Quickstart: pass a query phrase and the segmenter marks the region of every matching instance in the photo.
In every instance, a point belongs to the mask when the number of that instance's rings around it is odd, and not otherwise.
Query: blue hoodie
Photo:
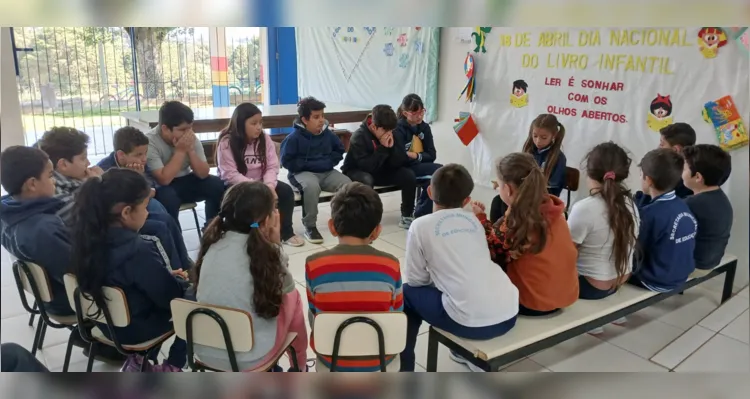
[[[559,197],[565,185],[566,166],[567,162],[564,153],[560,152],[559,156],[555,165],[554,165],[548,181],[548,193]],[[545,169],[550,147],[539,149],[534,145],[532,148],[532,155],[538,164],[543,170]]]
[[[118,338],[125,344],[136,343],[151,339],[171,329],[171,312],[170,303],[172,299],[182,298],[187,287],[186,282],[173,276],[167,262],[165,255],[161,253],[155,242],[141,237],[138,232],[118,227],[113,227],[108,230],[103,244],[106,248],[106,262],[102,265],[106,270],[104,285],[122,289],[126,296],[130,315],[130,323],[128,327],[115,329]],[[106,325],[98,326],[108,335]]]
[[[340,139],[325,125],[321,133],[316,135],[307,130],[305,126],[297,119],[294,125],[294,131],[285,138],[281,145],[280,152],[282,166],[289,171],[290,176],[303,172],[323,173],[331,171],[342,160],[345,149]]]
[[[639,209],[641,220],[638,242],[643,252],[643,257],[640,264],[634,264],[634,274],[644,286],[655,292],[665,292],[682,286],[695,268],[694,253],[696,240],[697,222],[686,203],[681,199],[677,197],[673,190],[652,200],[637,198],[636,203]]]
[[[50,280],[53,301],[47,304],[47,311],[52,314],[61,315],[70,315],[74,314],[69,304],[63,282],[63,276],[67,272],[71,254],[70,232],[61,219],[56,213],[66,204],[57,198],[40,198],[31,200],[17,201],[10,196],[0,197],[0,241],[5,249],[15,257],[21,260],[38,264],[46,271]]]
[[[115,152],[112,153],[100,161],[97,165],[105,172],[110,169],[115,168],[120,168],[120,166],[117,162]],[[147,164],[144,168],[144,174],[146,178],[154,189],[160,187],[153,177],[152,173]]]

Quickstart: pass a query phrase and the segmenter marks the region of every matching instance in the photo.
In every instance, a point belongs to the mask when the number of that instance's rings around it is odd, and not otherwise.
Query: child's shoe
[[[132,354],[128,356],[120,370],[120,372],[140,372],[144,362],[146,362],[145,367],[143,367],[143,372],[148,372],[152,371],[153,366],[141,355],[136,354]]]
[[[473,364],[463,357],[451,350],[450,353],[450,358],[455,362],[466,365],[472,372],[485,372],[485,371]]]
[[[183,371],[180,367],[174,366],[168,363],[164,362],[164,363],[160,365],[156,365],[152,367],[151,372],[181,372]]]
[[[415,218],[411,217],[406,217],[402,216],[399,222],[398,226],[401,228],[408,230]]]

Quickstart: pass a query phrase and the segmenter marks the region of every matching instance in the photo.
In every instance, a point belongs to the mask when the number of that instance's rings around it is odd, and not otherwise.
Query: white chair
[[[407,318],[403,312],[351,313],[326,312],[317,314],[314,319],[313,338],[317,355],[332,357],[330,370],[319,360],[316,365],[316,372],[337,371],[337,364],[340,358],[370,356],[380,358],[380,372],[399,372],[400,364],[398,356],[405,348],[406,340]],[[396,357],[387,365],[387,359],[390,355]]]
[[[194,371],[225,371],[240,372],[258,371],[265,372],[274,366],[288,349],[291,353],[291,361],[295,370],[299,370],[294,349],[291,345],[297,337],[297,333],[288,333],[284,343],[268,362],[258,365],[251,369],[239,370],[235,352],[248,352],[253,348],[254,342],[253,325],[251,315],[242,310],[201,303],[183,299],[173,299],[171,303],[171,307],[175,332],[178,337],[186,341],[188,350],[187,358],[189,367]],[[194,349],[195,344],[201,345],[226,351],[231,366],[230,370],[205,363],[195,358]]]
[[[93,298],[81,293],[75,276],[71,274],[65,274],[64,281],[69,301],[75,310],[78,318],[79,331],[83,339],[90,344],[87,372],[91,371],[96,352],[100,345],[106,345],[114,348],[124,355],[137,354],[143,355],[147,360],[153,351],[158,351],[162,344],[175,333],[171,330],[157,337],[140,343],[124,345],[120,343],[114,331],[115,327],[123,328],[130,325],[130,315],[125,294],[120,288],[112,287],[102,287],[103,300],[94,302]],[[106,324],[109,334],[109,338],[98,327],[94,327],[90,330],[82,327],[87,320]],[[143,361],[141,371],[145,369],[147,361]]]

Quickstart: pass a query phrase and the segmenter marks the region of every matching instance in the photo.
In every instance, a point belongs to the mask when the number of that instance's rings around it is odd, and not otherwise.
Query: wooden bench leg
[[[721,302],[722,304],[731,298],[732,294],[733,285],[735,278],[737,264],[736,260],[730,264],[725,274],[725,278],[722,296]]]
[[[430,327],[428,334],[428,342],[427,357],[426,372],[437,372],[438,350],[438,346],[439,344],[437,336],[439,334]]]

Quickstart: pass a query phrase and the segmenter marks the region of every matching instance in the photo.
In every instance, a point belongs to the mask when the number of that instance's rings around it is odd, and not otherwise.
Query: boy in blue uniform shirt
[[[666,292],[678,288],[684,284],[695,268],[695,262],[693,258],[697,228],[697,222],[686,203],[676,195],[674,189],[681,178],[684,161],[681,155],[670,149],[655,149],[646,154],[641,162],[642,192],[637,193],[635,201],[639,209],[641,222],[638,240],[642,253],[641,259],[635,259],[634,271],[629,283],[657,292]]]

